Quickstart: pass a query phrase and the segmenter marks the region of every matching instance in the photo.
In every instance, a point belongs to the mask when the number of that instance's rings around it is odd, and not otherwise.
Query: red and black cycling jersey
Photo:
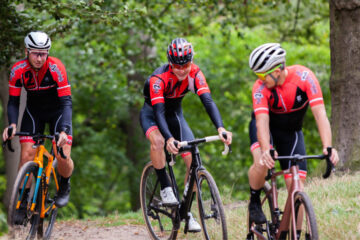
[[[9,123],[17,123],[19,110],[19,101],[22,87],[24,87],[27,92],[27,108],[35,110],[44,114],[62,109],[62,117],[59,123],[61,130],[67,132],[71,129],[72,108],[71,89],[66,72],[65,67],[59,59],[49,56],[44,64],[39,71],[35,71],[31,66],[28,59],[24,59],[14,64],[11,70],[9,81],[9,92],[8,113]]]
[[[169,64],[165,64],[154,71],[152,75],[146,80],[144,87],[144,92],[145,102],[149,105],[153,107],[156,121],[161,132],[166,140],[172,137],[167,125],[165,115],[177,111],[181,106],[181,102],[186,93],[190,91],[197,94],[200,98],[215,126],[218,128],[223,126],[222,120],[218,109],[211,97],[210,90],[206,81],[205,77],[198,66],[194,64],[192,64],[190,72],[184,80],[180,81],[173,72],[171,67]]]
[[[266,88],[265,84],[259,79],[254,84],[252,93],[253,99],[253,109],[256,115],[263,113],[270,114],[270,128],[274,128],[284,130],[289,130],[294,131],[301,130],[303,119],[309,104],[312,107],[319,104],[324,104],[322,93],[319,83],[312,71],[305,67],[300,65],[294,65],[286,68],[288,73],[284,83],[271,89]]]
[[[154,71],[154,72],[147,80],[144,87],[144,94],[146,102],[151,105],[154,105],[158,103],[164,103],[173,100],[178,100],[183,98],[188,91],[192,91],[200,96],[204,93],[210,93],[210,90],[208,86],[205,78],[203,74],[197,65],[192,64],[190,72],[187,78],[180,82],[173,72],[169,64],[165,64],[159,68]]]

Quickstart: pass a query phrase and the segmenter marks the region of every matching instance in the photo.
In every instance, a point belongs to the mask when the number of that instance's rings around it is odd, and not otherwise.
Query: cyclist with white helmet
[[[193,59],[194,51],[191,43],[182,38],[175,38],[169,45],[167,51],[168,63],[156,69],[150,77],[145,81],[144,92],[145,102],[140,114],[140,122],[144,133],[150,142],[150,157],[160,182],[161,190],[160,194],[164,205],[175,205],[179,204],[174,194],[165,169],[165,162],[164,145],[169,153],[178,154],[178,148],[174,144],[174,140],[183,141],[193,140],[194,136],[183,115],[181,104],[183,97],[190,91],[198,95],[217,130],[222,141],[227,144],[231,144],[232,138],[232,133],[225,130],[219,111],[211,96],[205,77],[199,67],[193,63]],[[189,212],[189,232],[195,232],[201,231],[201,228]],[[187,167],[185,182],[189,173],[189,169],[192,161],[190,152],[182,155]],[[227,135],[227,139],[224,139],[222,135],[224,131]]]
[[[323,153],[327,154],[326,148],[332,146],[332,139],[330,123],[327,117],[321,89],[318,80],[310,69],[300,65],[286,66],[286,51],[277,43],[268,43],[260,46],[251,53],[249,60],[249,65],[258,78],[253,86],[252,94],[253,100],[253,108],[252,119],[249,126],[249,132],[251,144],[251,150],[254,161],[248,173],[250,188],[250,200],[249,209],[250,221],[258,224],[266,222],[264,214],[261,208],[260,197],[261,190],[265,183],[265,177],[267,174],[267,169],[273,168],[275,163],[270,154],[270,150],[274,145],[277,152],[274,154],[280,156],[297,154],[306,155],[302,126],[304,116],[309,104],[316,121],[323,148]],[[299,165],[301,182],[305,181],[307,170],[306,162],[300,162]],[[339,159],[336,149],[332,149],[331,161],[335,166]],[[286,169],[290,168],[290,161],[280,161],[281,168]],[[284,175],[287,188],[291,186],[291,175]]]
[[[54,57],[49,56],[49,51],[51,47],[51,41],[49,37],[46,33],[39,31],[33,31],[26,35],[24,41],[26,58],[21,60],[14,64],[11,70],[9,81],[9,87],[8,116],[9,125],[13,127],[12,135],[8,137],[8,126],[3,132],[3,140],[11,139],[15,135],[18,121],[20,97],[22,86],[27,92],[27,98],[26,105],[21,124],[21,132],[43,133],[47,122],[50,127],[50,133],[60,132],[60,135],[57,145],[62,147],[67,159],[58,159],[58,170],[60,177],[60,188],[57,195],[56,204],[59,208],[66,205],[69,199],[70,189],[70,179],[73,169],[73,162],[70,157],[72,140],[72,106],[71,89],[65,68],[61,61]],[[19,168],[27,162],[33,160],[36,150],[32,148],[34,141],[28,137],[20,137],[21,149],[21,159],[19,164]],[[20,207],[16,222],[21,222],[26,213],[26,208]]]

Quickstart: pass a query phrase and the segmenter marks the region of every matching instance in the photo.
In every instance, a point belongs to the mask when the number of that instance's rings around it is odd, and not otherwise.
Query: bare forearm
[[[316,106],[312,109],[317,125],[319,133],[322,143],[323,147],[325,148],[329,146],[332,146],[332,136],[330,123],[327,117],[325,108],[322,104],[321,106]]]
[[[270,149],[270,137],[269,120],[269,116],[264,114],[262,114],[256,117],[257,135],[258,139],[261,149],[263,152]]]

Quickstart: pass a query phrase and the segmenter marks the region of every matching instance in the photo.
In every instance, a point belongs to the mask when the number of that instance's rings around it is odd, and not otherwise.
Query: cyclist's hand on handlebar
[[[332,147],[331,152],[330,160],[334,166],[338,163],[339,159],[338,153],[334,147],[333,149]],[[325,155],[329,155],[328,154],[327,148],[324,148],[323,150],[323,154]]]
[[[3,141],[6,141],[7,139],[11,139],[15,136],[16,130],[16,124],[12,123],[14,124],[12,124],[4,129],[3,134]],[[12,127],[13,131],[12,129],[12,134],[13,135],[9,136],[8,131],[9,127]]]
[[[67,143],[68,139],[67,135],[66,133],[62,131],[59,135],[59,140],[58,138],[57,145],[58,147],[62,147]]]
[[[260,159],[260,163],[261,165],[265,165],[266,167],[270,169],[274,168],[275,164],[275,162],[270,153],[270,149],[267,150],[262,152],[261,158]],[[278,155],[276,151],[275,150],[275,157],[274,155],[275,159]]]
[[[232,132],[226,130],[225,128],[221,127],[219,129],[218,127],[218,132],[221,140],[227,145],[230,145],[232,141]],[[226,137],[227,135],[226,139],[224,138],[222,133],[226,133]]]
[[[179,150],[179,148],[174,145],[174,141],[177,141],[172,137],[168,139],[166,143],[166,147],[167,151],[173,154],[177,154]]]

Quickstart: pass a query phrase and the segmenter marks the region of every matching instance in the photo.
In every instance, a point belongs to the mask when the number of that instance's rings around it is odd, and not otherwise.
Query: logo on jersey
[[[301,77],[301,81],[305,81],[306,80],[309,73],[308,71],[303,71]]]
[[[301,102],[302,100],[301,94],[300,96],[299,94],[296,98],[298,102]]]
[[[33,79],[33,75],[31,71],[27,71],[26,73],[25,71],[24,78],[24,84],[26,89],[32,89],[36,88],[36,83],[34,77]]]
[[[205,80],[202,74],[198,74],[197,77],[199,80],[199,84],[200,86],[205,85]]]
[[[256,104],[260,104],[261,100],[264,96],[262,93],[262,91],[265,87],[265,86],[263,83],[256,91],[254,94],[254,99],[256,100]]]
[[[51,72],[53,72],[57,73],[58,77],[58,82],[62,82],[64,79],[64,78],[60,70],[57,66],[58,65],[49,63],[49,67]]]
[[[156,94],[158,94],[161,89],[160,82],[161,84],[161,80],[158,79],[158,81],[157,79],[153,85],[153,92]]]
[[[318,91],[315,81],[311,76],[310,72],[308,71],[299,72],[297,71],[296,73],[299,77],[300,75],[301,81],[308,81],[311,86],[311,90],[312,94],[317,94],[318,92]]]
[[[11,80],[15,77],[15,73],[18,69],[23,68],[27,66],[27,63],[25,62],[22,63],[13,68],[10,73],[10,80]]]

